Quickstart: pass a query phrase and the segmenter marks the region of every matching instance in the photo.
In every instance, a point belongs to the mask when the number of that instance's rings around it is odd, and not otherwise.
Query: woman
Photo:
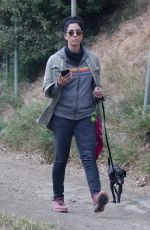
[[[56,153],[54,162],[52,175],[53,183],[53,191],[54,195],[53,204],[53,211],[68,212],[68,208],[64,205],[64,181],[66,165],[69,157],[71,141],[74,134],[79,153],[85,170],[89,188],[94,205],[94,212],[99,212],[103,211],[105,206],[108,202],[108,196],[106,192],[102,192],[101,189],[100,179],[95,157],[96,135],[96,130],[95,123],[91,121],[92,114],[95,110],[96,102],[95,98],[99,99],[103,97],[103,91],[100,85],[100,68],[98,59],[94,54],[90,52],[81,45],[83,38],[84,27],[81,18],[77,17],[68,17],[64,22],[63,30],[66,43],[67,45],[50,57],[47,63],[45,72],[43,88],[46,97],[52,98],[52,100],[37,122],[45,124],[51,129],[54,135]],[[62,71],[69,68],[69,71],[64,74]]]

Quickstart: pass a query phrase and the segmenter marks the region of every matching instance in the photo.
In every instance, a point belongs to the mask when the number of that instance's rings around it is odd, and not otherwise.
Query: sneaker
[[[105,205],[108,203],[109,199],[108,194],[106,192],[100,191],[102,192],[96,193],[94,194],[92,198],[93,198],[94,208],[94,212],[100,212],[104,211]]]
[[[58,197],[54,199],[53,202],[53,210],[59,212],[67,213],[68,212],[68,208],[65,206],[64,202],[64,198],[62,197]]]

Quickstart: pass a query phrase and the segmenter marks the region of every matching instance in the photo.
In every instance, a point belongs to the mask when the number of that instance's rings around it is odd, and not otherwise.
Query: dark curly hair
[[[83,32],[84,30],[84,24],[82,18],[78,16],[70,16],[68,17],[63,20],[62,27],[64,33],[66,33],[67,30],[69,25],[75,23],[77,23],[80,27]]]

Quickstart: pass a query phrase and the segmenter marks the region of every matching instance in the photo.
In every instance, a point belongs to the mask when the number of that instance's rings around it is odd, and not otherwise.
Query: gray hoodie
[[[37,121],[43,124],[48,124],[53,114],[70,119],[74,119],[77,120],[90,115],[95,109],[95,104],[92,92],[93,92],[94,87],[100,85],[100,68],[99,61],[96,55],[84,48],[84,54],[82,59],[80,63],[77,67],[75,66],[67,59],[64,48],[63,48],[57,52],[49,58],[46,67],[44,78],[43,89],[46,96],[52,99],[51,101],[40,117]],[[72,78],[70,82],[66,86],[62,87],[57,85],[57,81],[61,71],[68,68],[72,71]]]

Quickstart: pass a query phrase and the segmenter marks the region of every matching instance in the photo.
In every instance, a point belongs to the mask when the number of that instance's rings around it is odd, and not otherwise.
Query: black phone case
[[[66,70],[61,71],[61,75],[64,76],[70,72],[70,70],[68,69],[64,69]]]

